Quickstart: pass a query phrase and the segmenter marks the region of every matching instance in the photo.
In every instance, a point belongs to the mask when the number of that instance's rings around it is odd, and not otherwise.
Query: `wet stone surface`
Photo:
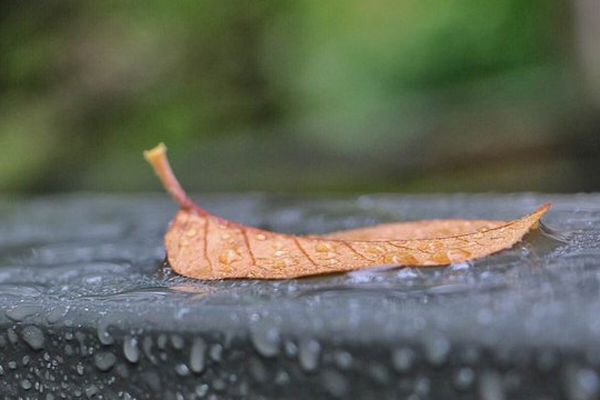
[[[265,282],[249,281],[200,282],[178,277],[164,263],[162,236],[176,209],[164,196],[71,196],[0,201],[0,399],[182,399],[279,398],[476,399],[592,399],[600,397],[600,195],[552,196],[521,195],[428,197],[383,195],[333,199],[303,199],[255,195],[199,197],[200,202],[211,211],[248,224],[291,233],[317,233],[384,222],[428,218],[513,218],[529,212],[546,200],[555,203],[542,231],[531,234],[515,248],[474,263],[427,269],[380,269],[309,279]]]

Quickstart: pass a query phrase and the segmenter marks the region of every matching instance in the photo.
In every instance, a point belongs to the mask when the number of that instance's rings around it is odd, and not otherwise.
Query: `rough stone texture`
[[[1,199],[0,205],[0,399],[203,399],[255,398],[262,399],[324,398],[431,399],[594,399],[600,392],[600,195],[551,196],[547,195],[407,196],[385,195],[330,199],[304,199],[256,195],[199,197],[201,204],[220,215],[252,225],[293,233],[317,233],[403,219],[464,217],[473,218],[515,218],[549,200],[555,207],[544,220],[544,231],[531,234],[517,247],[480,261],[446,268],[373,270],[311,279],[267,282],[248,281],[202,282],[175,276],[165,264],[162,234],[177,208],[162,196],[117,196],[75,195],[32,199]]]

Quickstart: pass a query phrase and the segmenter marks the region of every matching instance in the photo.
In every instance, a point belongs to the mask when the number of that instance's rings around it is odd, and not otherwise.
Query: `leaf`
[[[348,271],[382,265],[391,265],[419,267],[448,265],[483,257],[513,246],[531,229],[537,226],[540,219],[550,208],[549,204],[544,205],[531,214],[514,221],[456,220],[437,220],[378,225],[373,227],[337,232],[322,236],[298,236],[282,234],[246,226],[212,215],[198,206],[187,196],[174,175],[166,157],[166,147],[162,144],[144,154],[167,190],[181,207],[164,238],[169,262],[177,273],[189,277],[208,280],[232,278],[283,279]]]

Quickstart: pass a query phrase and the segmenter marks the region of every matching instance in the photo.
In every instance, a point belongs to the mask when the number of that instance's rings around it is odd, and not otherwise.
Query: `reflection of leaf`
[[[162,144],[144,154],[147,159],[151,163],[166,189],[181,206],[166,235],[165,240],[169,263],[176,272],[189,277],[203,279],[244,278],[281,279],[354,270],[379,265],[430,266],[448,265],[486,256],[510,247],[519,241],[531,228],[537,227],[539,219],[551,208],[548,203],[529,215],[515,221],[478,221],[452,220],[424,221],[384,225],[339,232],[324,236],[298,236],[281,234],[246,226],[214,216],[196,205],[185,193],[174,176],[166,157],[166,148]]]

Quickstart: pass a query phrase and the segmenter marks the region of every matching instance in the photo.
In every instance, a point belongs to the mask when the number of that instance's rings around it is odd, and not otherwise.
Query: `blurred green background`
[[[185,186],[194,191],[366,192],[371,191],[441,192],[452,191],[600,191],[600,4],[595,0],[424,0],[164,1],[21,1],[0,1],[0,189],[4,192],[47,192],[81,190],[158,190],[157,182],[140,154],[162,140],[169,146],[172,162]]]

